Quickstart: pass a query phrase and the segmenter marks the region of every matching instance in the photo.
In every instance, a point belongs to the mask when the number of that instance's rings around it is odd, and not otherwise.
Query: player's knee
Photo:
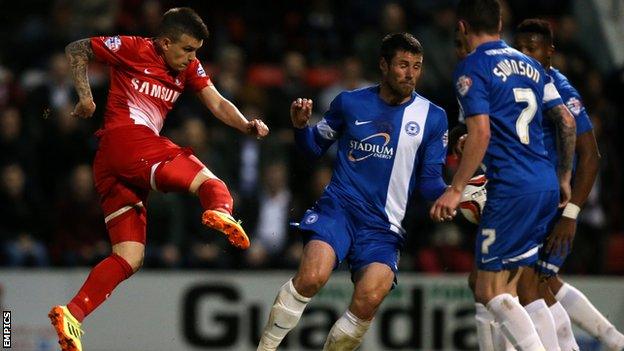
[[[488,287],[480,286],[479,284],[475,284],[474,291],[474,295],[475,301],[484,305],[485,305],[496,296],[493,290],[489,289]]]
[[[156,164],[151,173],[150,182],[153,189],[164,192],[184,192],[189,191],[191,184],[199,172],[206,167],[201,162],[191,155],[185,154],[180,154],[171,160]]]
[[[324,286],[328,279],[328,277],[318,271],[310,271],[304,274],[298,274],[293,280],[293,284],[297,292],[304,296],[309,297],[313,296]]]
[[[354,298],[354,302],[359,305],[364,307],[370,310],[369,312],[375,311],[382,302],[388,293],[389,292],[379,288],[369,288],[371,289],[366,289],[356,292]]]

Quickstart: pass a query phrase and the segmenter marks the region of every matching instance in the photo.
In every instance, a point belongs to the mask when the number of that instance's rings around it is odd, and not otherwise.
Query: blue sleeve
[[[581,99],[574,89],[570,91],[570,96],[567,96],[568,94],[564,97],[562,92],[562,96],[565,100],[565,104],[575,118],[576,124],[576,130],[577,136],[592,130],[593,126]]]
[[[489,94],[487,90],[487,78],[481,71],[473,60],[467,63],[465,59],[455,73],[456,81],[455,85],[456,93],[464,118],[476,115],[483,114],[489,115],[490,111]]]
[[[335,141],[322,138],[318,132],[317,126],[312,127],[308,127],[300,129],[294,127],[295,141],[298,149],[307,157],[311,159],[316,159],[321,157],[333,143]]]
[[[437,116],[429,116],[436,122],[432,127],[432,133],[428,134],[428,139],[425,144],[424,157],[420,171],[419,180],[419,190],[422,196],[427,200],[432,201],[438,198],[445,190],[447,186],[442,177],[442,169],[446,159],[448,140],[448,123],[446,113],[440,109]]]
[[[443,194],[447,187],[447,185],[444,181],[441,174],[441,167],[436,165],[426,164],[422,166],[419,184],[419,191],[423,198],[429,201],[434,201],[440,197]]]
[[[295,142],[298,148],[303,154],[312,159],[316,159],[322,156],[338,138],[342,129],[344,122],[342,114],[342,102],[344,93],[341,93],[333,100],[328,111],[325,113],[324,117],[316,126],[299,129],[295,128]]]

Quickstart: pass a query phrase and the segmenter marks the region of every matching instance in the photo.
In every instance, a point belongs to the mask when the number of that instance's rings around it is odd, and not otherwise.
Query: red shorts
[[[155,173],[159,166],[178,157],[185,157],[197,164],[197,171],[205,167],[192,153],[191,148],[183,148],[175,144],[167,138],[157,135],[148,127],[137,125],[98,131],[99,143],[93,166],[95,187],[99,195],[112,245],[124,241],[134,241],[145,243],[145,207],[148,193],[151,189],[156,190],[155,179]],[[179,177],[180,189],[187,189],[198,172],[189,172]]]

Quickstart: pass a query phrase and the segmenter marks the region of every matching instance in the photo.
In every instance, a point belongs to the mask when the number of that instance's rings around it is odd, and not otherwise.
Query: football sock
[[[493,335],[493,329],[494,317],[492,313],[486,308],[486,306],[480,303],[475,303],[476,315],[475,315],[477,330],[477,335],[479,347],[479,351],[492,351],[496,350],[494,346]]]
[[[371,320],[366,321],[359,318],[348,310],[336,321],[336,322],[331,329],[324,345],[323,351],[348,351],[355,350],[361,343],[366,332],[370,326]]]
[[[615,350],[620,350],[624,349],[624,337],[593,305],[581,291],[565,282],[556,295],[556,298],[565,309],[572,321],[591,335],[597,338],[610,349]]]
[[[544,347],[541,342],[532,322],[525,309],[509,294],[500,294],[493,298],[488,302],[487,307],[495,317],[495,319],[500,325],[502,331],[514,347],[523,351],[543,351]]]
[[[81,323],[87,316],[108,298],[113,290],[119,283],[128,278],[134,273],[131,267],[125,259],[118,255],[113,253],[107,258],[103,260],[92,269],[87,279],[74,298],[68,303],[67,307],[72,315]]]
[[[295,289],[291,279],[281,287],[270,312],[269,319],[263,331],[257,350],[259,351],[276,350],[279,345],[288,332],[296,326],[307,304],[312,299],[301,295]]]
[[[556,329],[554,319],[544,299],[540,299],[532,302],[524,307],[532,321],[543,345],[547,351],[560,351],[558,343]]]
[[[574,335],[572,329],[571,322],[569,317],[562,305],[558,302],[557,302],[549,307],[555,323],[558,341],[560,347],[562,351],[578,351],[579,347],[575,340]]]
[[[213,178],[205,181],[201,184],[197,191],[200,202],[204,210],[218,210],[227,213],[231,215],[233,210],[233,200],[227,187],[223,181]]]

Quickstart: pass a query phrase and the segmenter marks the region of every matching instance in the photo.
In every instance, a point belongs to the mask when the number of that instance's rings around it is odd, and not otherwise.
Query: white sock
[[[558,341],[560,347],[562,351],[579,351],[579,347],[575,340],[574,335],[572,329],[570,318],[561,304],[558,302],[549,307],[555,323]]]
[[[556,298],[566,310],[571,320],[580,327],[591,335],[597,338],[610,349],[615,350],[620,350],[624,349],[624,337],[593,305],[584,294],[569,284],[565,283],[556,294]]]
[[[281,287],[270,312],[269,319],[264,329],[257,351],[261,351],[276,350],[279,345],[288,332],[296,326],[307,304],[311,299],[300,295],[295,289],[291,279]]]
[[[558,344],[556,329],[553,317],[543,298],[538,300],[534,301],[524,307],[531,319],[539,336],[542,343],[547,351],[561,351],[561,350]]]
[[[348,310],[336,321],[336,322],[331,329],[323,348],[324,351],[348,351],[355,350],[361,343],[365,334],[371,323],[371,321],[362,320]]]
[[[509,294],[501,294],[493,298],[488,302],[487,307],[495,317],[495,319],[500,325],[502,331],[516,349],[524,351],[543,351],[544,347],[542,344],[530,318],[525,309]]]
[[[494,346],[494,350],[499,351],[516,351],[516,350],[509,340],[505,336],[502,331],[499,323],[493,322],[491,327],[492,331],[492,338]]]
[[[495,351],[493,336],[493,330],[494,316],[486,307],[486,306],[480,303],[475,303],[476,314],[475,315],[477,329],[477,333],[479,348],[480,351]]]

